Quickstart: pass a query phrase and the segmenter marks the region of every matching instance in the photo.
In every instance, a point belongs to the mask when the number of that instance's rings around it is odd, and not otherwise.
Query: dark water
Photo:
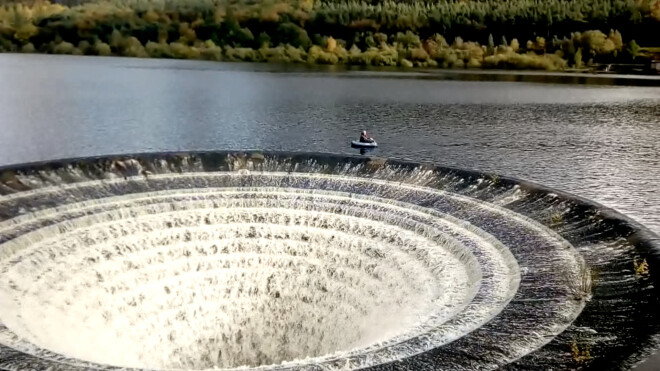
[[[355,153],[347,144],[364,128],[375,136],[380,146],[372,155],[434,162],[445,165],[479,169],[532,180],[595,200],[635,218],[660,233],[660,88],[607,85],[614,80],[596,78],[591,85],[470,80],[540,80],[536,74],[527,79],[508,75],[448,75],[443,79],[429,79],[427,74],[402,75],[365,72],[310,71],[302,68],[286,69],[274,66],[177,61],[12,55],[0,55],[0,165],[48,159],[129,152],[228,149],[256,149]],[[547,82],[585,80],[556,77]],[[660,80],[648,80],[644,85],[660,84]]]

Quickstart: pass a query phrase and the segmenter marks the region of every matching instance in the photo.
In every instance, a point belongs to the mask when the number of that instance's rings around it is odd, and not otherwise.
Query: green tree
[[[631,41],[627,46],[626,50],[632,60],[635,60],[640,54],[641,49],[639,45],[637,44],[635,40],[631,40]]]
[[[580,69],[578,68],[582,68],[583,64],[582,57],[582,48],[579,48],[574,55],[574,67]]]
[[[281,24],[277,27],[276,35],[272,39],[277,40],[277,44],[280,45],[289,44],[295,47],[302,47],[306,49],[310,47],[312,43],[306,31],[300,27],[293,23],[289,22]]]

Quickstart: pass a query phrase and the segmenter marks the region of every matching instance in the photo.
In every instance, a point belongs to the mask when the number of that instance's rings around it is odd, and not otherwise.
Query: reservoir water
[[[380,147],[367,155],[427,162],[497,173],[530,180],[589,198],[633,217],[656,233],[660,232],[660,124],[660,87],[660,81],[607,78],[470,73],[393,73],[377,71],[346,71],[283,66],[138,59],[18,55],[0,55],[0,165],[73,157],[137,152],[251,149],[337,153],[345,155],[358,152],[348,145],[364,129],[377,139]]]

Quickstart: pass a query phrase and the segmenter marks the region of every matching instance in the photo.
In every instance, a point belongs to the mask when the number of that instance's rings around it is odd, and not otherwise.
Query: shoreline
[[[623,74],[628,82],[631,76],[660,76],[660,49],[656,35],[660,28],[660,14],[654,5],[643,3],[627,3],[610,9],[611,4],[597,0],[564,3],[548,0],[535,3],[533,13],[527,0],[464,3],[447,0],[438,2],[389,2],[284,0],[272,2],[221,1],[146,3],[137,0],[119,1],[86,0],[67,2],[20,2],[0,7],[0,21],[6,25],[0,32],[0,52],[154,58],[334,66],[339,69],[367,69],[432,71],[503,71],[490,76],[506,74],[527,76],[528,71],[553,72],[584,77],[607,75],[616,81]],[[608,9],[608,11],[583,14],[584,9]],[[628,23],[621,23],[632,14],[640,15]]]
[[[470,81],[477,82],[481,81],[539,83],[547,83],[616,86],[625,85],[645,87],[660,87],[660,74],[636,74],[598,73],[571,70],[561,71],[549,71],[537,70],[468,68],[464,69],[415,67],[410,68],[345,65],[341,64],[331,65],[300,63],[225,61],[212,61],[193,59],[131,57],[123,56],[99,56],[35,53],[1,52],[0,58],[7,56],[11,58],[22,57],[51,58],[55,59],[68,58],[75,60],[91,60],[99,58],[121,62],[130,61],[143,62],[149,60],[182,65],[187,64],[195,64],[209,66],[208,70],[227,70],[228,66],[230,70],[258,72],[304,74],[308,73],[323,74],[329,73],[338,77],[349,78],[389,78]],[[128,68],[151,68],[143,66],[124,66]]]

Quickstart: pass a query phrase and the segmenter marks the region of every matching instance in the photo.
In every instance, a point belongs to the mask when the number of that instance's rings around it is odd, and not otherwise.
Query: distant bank
[[[361,1],[267,0],[256,4],[250,1],[222,0],[164,1],[117,0],[113,1],[24,1],[0,2],[0,52],[10,52],[140,57],[361,66],[394,66],[408,68],[506,69],[638,74],[660,74],[660,0],[627,1],[623,0],[538,0],[416,1]]]

